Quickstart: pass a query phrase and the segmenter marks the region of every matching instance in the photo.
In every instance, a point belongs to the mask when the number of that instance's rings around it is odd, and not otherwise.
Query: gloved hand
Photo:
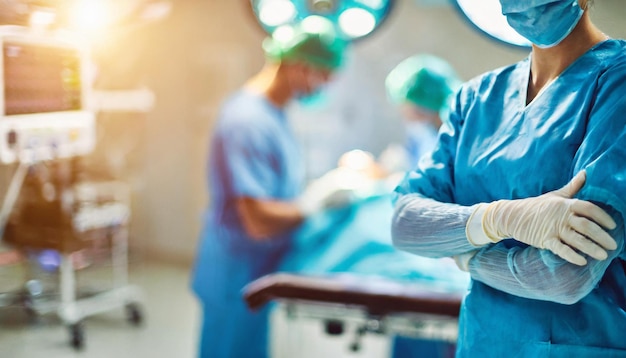
[[[347,184],[345,177],[341,176],[342,171],[334,170],[311,182],[296,201],[296,204],[304,215],[308,216],[325,209],[342,207],[351,204],[355,199],[355,190]]]
[[[586,177],[585,171],[581,171],[570,182],[560,189],[532,198],[513,200],[501,200],[486,204],[479,205],[468,221],[466,228],[468,240],[476,246],[511,238],[537,248],[546,249],[574,264],[582,266],[587,263],[586,259],[574,250],[579,251],[599,260],[607,259],[607,250],[615,250],[617,246],[616,242],[604,229],[615,229],[616,223],[603,209],[587,201],[572,198],[583,187]]]

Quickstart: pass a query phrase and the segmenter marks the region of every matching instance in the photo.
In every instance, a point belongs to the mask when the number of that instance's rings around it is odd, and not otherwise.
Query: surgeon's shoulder
[[[260,99],[243,91],[239,91],[227,98],[224,102],[219,112],[217,127],[218,130],[227,131],[254,132],[261,130],[265,127],[264,123],[266,115],[262,103]]]
[[[469,80],[466,84],[467,90],[471,92],[484,92],[492,88],[501,84],[504,85],[508,83],[512,76],[514,76],[520,71],[524,71],[524,67],[529,65],[527,63],[528,59],[525,59],[519,62],[494,69],[479,75]]]
[[[622,106],[625,100],[623,94],[626,90],[626,41],[610,39],[599,44],[592,50],[593,57],[598,70],[594,71],[597,77],[597,86],[596,91],[605,94],[613,94],[614,100],[618,99]]]
[[[236,115],[223,119],[218,125],[214,134],[214,135],[243,143],[246,143],[250,145],[264,145],[272,140],[272,131],[265,125],[261,122],[253,120],[248,116]]]
[[[618,39],[609,39],[598,45],[594,50],[595,56],[605,73],[610,71],[611,75],[626,76],[626,40]]]
[[[220,110],[220,119],[224,118],[228,120],[244,120],[253,118],[256,115],[262,110],[262,104],[261,100],[258,96],[243,90],[239,90],[228,97],[223,103]]]
[[[274,139],[274,131],[265,124],[263,120],[244,112],[237,112],[221,117],[215,128],[213,134],[213,138],[222,143],[230,143],[239,147],[254,148],[255,151],[261,152],[272,146]]]

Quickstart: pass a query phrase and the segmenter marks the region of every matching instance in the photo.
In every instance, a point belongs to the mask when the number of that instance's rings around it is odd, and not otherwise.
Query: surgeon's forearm
[[[496,244],[483,247],[469,262],[469,271],[473,279],[480,281],[490,286],[505,292],[522,297],[555,302],[565,304],[573,304],[583,298],[597,286],[612,261],[618,258],[624,249],[625,241],[624,223],[621,215],[606,205],[598,204],[611,215],[617,224],[617,228],[608,232],[616,241],[618,246],[616,250],[607,250],[608,258],[604,260],[596,260],[587,256],[587,264],[583,266],[574,265],[555,255],[551,251],[517,244],[513,245],[507,244],[506,240]]]
[[[396,203],[392,224],[392,237],[394,246],[400,249],[417,255],[436,258],[441,257],[449,257],[475,250],[477,248],[470,244],[466,237],[465,228],[468,219],[474,210],[474,206],[468,207],[455,204],[437,202],[432,199],[422,197],[416,194],[409,194],[401,197]]]
[[[290,202],[283,201],[265,200],[250,198],[241,198],[237,200],[237,209],[245,229],[249,236],[254,239],[260,241],[268,240],[280,234],[297,227],[304,219],[302,214],[296,205]]]
[[[530,247],[515,246],[508,249],[503,242],[482,249],[469,261],[469,271],[472,278],[504,292],[521,297],[567,304],[575,303],[587,295],[597,284],[613,258],[617,256],[616,252],[611,252],[609,259],[600,261],[589,258],[588,264],[584,266],[578,266],[567,262],[548,251]]]

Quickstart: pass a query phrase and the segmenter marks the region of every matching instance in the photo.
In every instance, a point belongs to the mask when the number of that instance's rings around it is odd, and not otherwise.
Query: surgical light
[[[348,41],[356,40],[367,36],[374,32],[383,22],[387,17],[396,0],[250,0],[251,7],[258,22],[268,34],[272,34],[284,25],[294,25],[314,16],[321,16],[332,22],[339,36]]]
[[[32,12],[29,20],[30,26],[35,28],[40,27],[47,27],[53,24],[56,18],[56,14],[51,11],[41,10],[37,10]]]
[[[273,34],[274,38],[278,41],[285,41],[293,37],[294,32],[294,28],[288,25],[284,25],[277,28],[276,29]]]
[[[386,1],[382,0],[358,0],[355,2],[360,3],[370,8],[378,10],[383,8],[386,4]]]
[[[261,3],[258,19],[264,24],[271,27],[277,26],[288,23],[290,21],[296,16],[296,9],[293,3],[287,0],[266,0]]]
[[[310,16],[301,21],[301,25],[303,30],[313,33],[322,32],[327,28],[328,24],[323,17],[317,16]]]
[[[482,32],[492,38],[507,44],[525,48],[530,47],[530,42],[517,33],[507,22],[506,17],[502,15],[501,6],[499,0],[456,0],[457,7],[463,15],[469,21]]]
[[[110,5],[108,1],[102,0],[82,0],[74,3],[74,8],[72,8],[70,18],[70,26],[72,29],[90,32],[96,32],[102,30],[111,23],[112,17]]]
[[[339,26],[344,33],[352,37],[361,37],[366,35],[373,31],[376,26],[376,18],[369,12],[359,8],[352,8],[344,11],[339,17]]]
[[[335,8],[336,2],[331,0],[310,0],[311,8],[315,11],[321,13],[329,12]]]

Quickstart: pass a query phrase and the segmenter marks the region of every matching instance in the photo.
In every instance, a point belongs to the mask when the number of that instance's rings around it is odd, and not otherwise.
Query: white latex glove
[[[315,213],[325,209],[342,207],[351,204],[355,199],[355,188],[350,184],[355,179],[345,175],[347,172],[339,169],[335,169],[310,183],[302,194],[295,202],[305,216],[309,216]]]
[[[603,209],[587,201],[572,198],[584,185],[586,178],[585,172],[581,170],[570,182],[560,189],[532,198],[513,200],[501,200],[486,204],[480,204],[468,221],[466,228],[468,240],[476,246],[499,241],[506,238],[511,238],[537,248],[546,249],[574,264],[582,266],[587,263],[586,259],[574,250],[582,252],[598,260],[607,259],[607,250],[615,250],[617,246],[616,242],[604,229],[615,229],[616,223]]]

